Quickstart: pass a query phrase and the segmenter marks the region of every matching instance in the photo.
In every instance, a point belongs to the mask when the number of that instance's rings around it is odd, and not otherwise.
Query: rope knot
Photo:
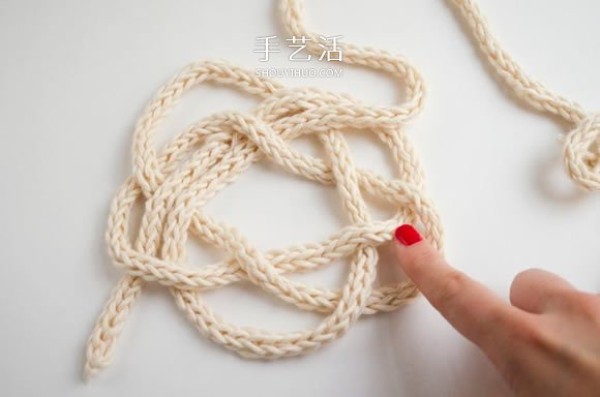
[[[586,116],[578,123],[575,128],[568,133],[565,139],[563,148],[565,165],[568,173],[578,185],[588,190],[600,190],[600,111]]]
[[[212,340],[246,358],[267,359],[289,357],[311,351],[342,336],[360,316],[394,310],[418,294],[415,285],[407,280],[383,286],[374,286],[378,259],[377,247],[390,239],[395,226],[401,223],[419,224],[438,249],[442,246],[442,231],[438,215],[425,195],[421,166],[404,130],[405,122],[420,109],[419,82],[413,79],[415,97],[404,103],[387,107],[369,106],[347,95],[311,88],[287,89],[276,82],[222,61],[206,61],[192,64],[162,88],[140,117],[134,134],[133,155],[133,173],[115,195],[108,223],[107,240],[113,263],[126,272],[114,290],[88,341],[85,373],[90,377],[109,364],[116,341],[130,310],[146,282],[156,282],[169,288],[178,306],[198,330]],[[322,184],[336,187],[350,224],[324,241],[260,252],[236,228],[205,214],[204,206],[255,163],[265,159],[291,173]],[[246,280],[275,297],[300,309],[321,313],[325,316],[317,327],[299,332],[271,332],[236,326],[222,320],[204,301],[202,292]],[[207,81],[235,87],[262,100],[252,112],[243,113],[231,111],[214,114],[193,123],[161,148],[156,145],[154,134],[161,122],[185,92]],[[349,128],[369,131],[388,148],[394,162],[394,178],[388,179],[355,165],[344,136]],[[315,270],[339,260],[347,260],[348,275],[342,288],[330,289],[304,284],[289,278],[287,274]],[[225,252],[226,260],[197,268],[186,264],[186,241],[191,237]],[[290,144],[295,138],[311,134],[316,136],[324,146],[324,158],[303,154]],[[394,209],[389,219],[380,222],[371,218],[364,195],[377,197]],[[144,210],[134,240],[129,233],[134,203],[144,200]],[[404,59],[396,58],[396,70],[407,69]]]

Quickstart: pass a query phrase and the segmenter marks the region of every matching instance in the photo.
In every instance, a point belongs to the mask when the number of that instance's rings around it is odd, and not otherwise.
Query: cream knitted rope
[[[376,247],[391,239],[392,230],[402,222],[419,223],[425,234],[441,250],[442,232],[439,218],[423,191],[423,174],[415,153],[402,127],[423,108],[424,84],[418,72],[404,59],[379,50],[345,44],[344,62],[387,72],[404,84],[407,99],[403,104],[389,107],[374,107],[363,104],[351,97],[312,88],[286,89],[276,82],[224,62],[202,62],[190,65],[162,88],[140,117],[135,129],[133,144],[133,173],[116,193],[109,217],[107,239],[113,263],[126,272],[112,293],[88,341],[85,374],[89,377],[110,363],[115,344],[133,305],[140,295],[145,282],[156,282],[169,288],[178,306],[197,329],[211,340],[245,357],[270,359],[293,356],[313,350],[342,336],[360,315],[394,310],[417,294],[415,286],[409,281],[373,289],[378,258]],[[265,158],[290,172],[327,185],[335,185],[351,224],[324,241],[261,253],[252,247],[247,239],[234,228],[210,217],[203,212],[204,205],[254,163]],[[301,309],[323,313],[326,317],[314,329],[288,333],[277,333],[235,326],[220,319],[203,301],[200,292],[244,280],[248,281],[280,299]],[[177,136],[160,152],[155,148],[154,131],[183,93],[204,82],[214,82],[235,87],[263,100],[251,114],[232,112],[215,114],[195,123]],[[348,127],[367,129],[389,147],[396,165],[397,179],[389,180],[354,166],[341,131]],[[341,258],[350,258],[349,275],[341,291],[319,288],[292,281],[284,274],[314,270]],[[189,234],[228,253],[226,261],[198,268],[186,265],[184,246]],[[284,23],[290,34],[318,39],[314,33],[307,32],[302,23],[300,4],[297,0],[282,0]],[[321,160],[295,151],[286,143],[303,134],[315,134],[324,146],[327,159]],[[363,192],[380,197],[399,210],[390,220],[372,221],[362,196]],[[132,207],[139,198],[145,199],[145,209],[135,244],[128,237]],[[319,54],[321,49],[313,43],[307,49]]]
[[[492,34],[487,22],[474,1],[470,0],[449,0],[460,12],[470,28],[473,37],[478,44],[481,51],[495,71],[509,88],[519,97],[535,109],[558,116],[574,127],[566,136],[563,145],[563,151],[565,167],[571,178],[580,186],[589,190],[600,190],[600,112],[594,113],[587,113],[576,103],[568,100],[548,90],[540,83],[527,76],[521,68],[501,46]]]
[[[168,286],[177,304],[200,332],[215,342],[245,357],[270,359],[298,355],[315,349],[341,336],[360,315],[393,310],[417,294],[415,287],[409,282],[372,289],[377,259],[375,247],[390,239],[393,228],[400,222],[419,223],[432,242],[441,250],[442,233],[439,217],[423,193],[423,173],[402,127],[423,108],[424,84],[418,72],[406,60],[375,49],[344,44],[344,62],[387,72],[404,84],[407,98],[404,104],[385,108],[367,106],[348,96],[312,88],[286,89],[275,82],[224,62],[203,62],[190,65],[159,91],[136,125],[133,147],[133,174],[116,193],[109,218],[107,239],[114,264],[127,272],[114,290],[88,341],[85,374],[91,376],[110,363],[116,340],[145,282],[152,281]],[[204,214],[201,208],[219,191],[232,182],[253,163],[265,157],[293,173],[324,184],[336,186],[351,223],[326,241],[259,253],[235,229]],[[564,158],[568,174],[585,189],[600,189],[600,113],[586,114],[579,105],[553,93],[527,76],[509,54],[500,47],[475,3],[470,0],[449,0],[465,18],[481,50],[496,72],[515,93],[536,109],[559,116],[574,126],[564,139]],[[225,286],[245,279],[298,308],[327,314],[324,320],[313,330],[288,333],[276,333],[235,326],[220,320],[201,299],[200,292]],[[228,113],[216,114],[194,124],[175,138],[158,154],[154,142],[154,130],[184,92],[206,81],[234,86],[263,100],[252,114]],[[346,127],[369,129],[390,148],[397,167],[397,179],[388,180],[353,165],[340,130]],[[314,270],[344,257],[351,257],[350,273],[341,291],[313,287],[288,280],[284,274]],[[184,246],[189,230],[195,237],[229,253],[229,260],[197,269],[186,266]],[[317,34],[308,31],[303,25],[299,0],[281,0],[284,23],[290,35],[309,37],[307,51],[320,54]],[[294,151],[286,142],[304,134],[316,134],[326,149],[327,162]],[[398,212],[388,221],[371,221],[362,197],[363,192],[375,195],[398,207]],[[131,244],[128,237],[128,225],[133,204],[141,197],[145,199],[145,210],[135,244]]]

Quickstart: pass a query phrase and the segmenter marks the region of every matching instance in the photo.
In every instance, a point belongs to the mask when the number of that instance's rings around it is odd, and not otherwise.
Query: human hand
[[[446,319],[456,330],[480,348],[500,372],[511,388],[519,396],[566,396],[573,397],[600,396],[600,296],[579,291],[563,279],[551,273],[536,268],[519,273],[512,282],[509,305],[484,286],[446,263],[441,254],[410,225],[403,225],[396,230],[395,250],[402,269],[427,299]]]

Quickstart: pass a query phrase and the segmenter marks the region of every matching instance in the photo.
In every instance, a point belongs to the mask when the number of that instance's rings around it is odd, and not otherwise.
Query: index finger
[[[506,303],[486,287],[459,271],[448,265],[440,253],[410,225],[402,225],[397,229],[395,234],[396,240],[395,249],[397,257],[404,271],[426,298],[448,321],[454,328],[471,341],[483,348],[490,347],[498,342],[498,336],[505,336],[519,314],[518,310]]]

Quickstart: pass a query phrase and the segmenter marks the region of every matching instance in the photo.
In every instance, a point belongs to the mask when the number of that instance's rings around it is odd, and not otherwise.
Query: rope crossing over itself
[[[115,287],[89,338],[86,353],[85,374],[89,377],[110,364],[116,343],[134,303],[139,297],[146,282],[155,282],[168,287],[178,306],[197,329],[211,340],[247,358],[272,359],[293,356],[314,350],[342,336],[361,315],[394,310],[417,295],[417,290],[410,281],[373,289],[378,259],[376,247],[389,240],[395,227],[402,223],[416,223],[437,249],[442,249],[442,229],[439,217],[425,194],[423,173],[415,152],[406,135],[405,126],[424,108],[425,86],[419,72],[405,59],[380,50],[343,43],[343,62],[386,72],[402,85],[405,95],[403,103],[387,107],[371,107],[349,96],[314,88],[286,88],[274,81],[222,61],[194,63],[185,68],[158,92],[137,121],[133,141],[133,173],[115,194],[109,217],[107,239],[112,262],[126,273]],[[208,216],[203,210],[207,202],[235,180],[254,163],[265,158],[290,172],[319,183],[336,186],[350,224],[324,241],[260,253],[233,227]],[[448,0],[462,14],[482,52],[503,81],[520,97],[535,108],[561,117],[573,126],[564,141],[564,159],[568,173],[579,186],[590,190],[600,190],[600,113],[588,114],[580,106],[553,93],[527,76],[490,33],[487,24],[473,0]],[[287,333],[277,333],[236,326],[224,321],[207,306],[202,297],[202,291],[223,287],[239,281],[248,281],[272,295],[300,309],[324,314],[323,320],[313,329]],[[158,151],[153,135],[161,122],[185,92],[207,81],[234,87],[262,100],[250,114],[231,112],[214,114],[190,126]],[[395,164],[396,178],[389,180],[353,164],[342,131],[347,127],[369,130],[390,149]],[[341,290],[319,288],[289,280],[285,274],[315,270],[342,258],[349,258],[349,274]],[[308,31],[303,24],[300,0],[281,0],[283,23],[290,35],[308,37],[307,51],[320,55],[319,35]],[[227,260],[198,268],[187,264],[184,247],[188,237],[197,238],[227,253]],[[314,158],[294,150],[288,143],[303,134],[315,134],[325,149],[326,159]],[[389,220],[372,221],[363,197],[364,193],[380,197],[398,210]],[[143,199],[145,208],[135,242],[131,242],[128,231],[133,206],[138,199]]]
[[[402,222],[418,224],[437,248],[442,249],[441,221],[424,193],[421,167],[403,129],[405,124],[422,110],[424,98],[424,85],[418,72],[405,60],[382,51],[345,44],[344,62],[387,72],[403,84],[407,97],[402,105],[387,107],[370,107],[351,97],[312,88],[286,89],[275,82],[224,62],[203,62],[190,65],[160,90],[139,119],[135,129],[133,147],[133,173],[116,193],[109,217],[107,239],[113,263],[126,272],[112,293],[88,341],[85,374],[90,377],[110,363],[116,340],[122,329],[132,306],[139,297],[146,282],[157,282],[169,288],[178,306],[197,329],[211,340],[245,357],[269,359],[293,356],[313,350],[342,336],[361,315],[393,310],[418,294],[415,286],[409,281],[373,289],[378,258],[376,247],[389,240],[395,227]],[[211,218],[202,211],[206,203],[254,163],[265,158],[293,173],[323,184],[335,185],[351,224],[325,241],[261,253],[255,250],[235,228]],[[221,320],[202,300],[201,291],[222,287],[243,280],[247,280],[278,298],[299,308],[326,314],[315,329],[287,333],[278,333],[238,327]],[[205,82],[214,82],[235,87],[263,100],[251,114],[232,112],[215,114],[197,122],[178,135],[160,153],[155,147],[154,132],[169,110],[186,91]],[[341,130],[348,127],[371,130],[390,150],[396,165],[397,179],[389,180],[354,166]],[[341,291],[318,288],[292,281],[284,274],[317,269],[346,256],[350,259],[349,274]],[[185,243],[189,234],[228,253],[227,261],[199,268],[185,266]],[[300,4],[297,0],[282,0],[282,8],[285,24],[291,34],[316,39],[316,35],[305,30],[302,24]],[[315,134],[325,148],[326,160],[310,157],[294,150],[286,143],[303,134]],[[390,220],[372,221],[362,196],[365,192],[381,198],[399,210]],[[145,209],[136,241],[132,245],[127,234],[133,204],[141,197],[145,200]],[[320,54],[319,46],[311,45],[306,50]]]
[[[502,48],[497,40],[492,34],[487,22],[481,13],[476,3],[472,0],[448,0],[459,11],[470,28],[472,36],[477,43],[482,53],[494,70],[506,85],[519,97],[535,109],[558,116],[574,127],[565,137],[563,144],[563,156],[566,170],[571,178],[581,187],[588,190],[600,190],[600,112],[592,113],[586,113],[581,106],[550,91],[540,83],[530,78],[506,51]]]

